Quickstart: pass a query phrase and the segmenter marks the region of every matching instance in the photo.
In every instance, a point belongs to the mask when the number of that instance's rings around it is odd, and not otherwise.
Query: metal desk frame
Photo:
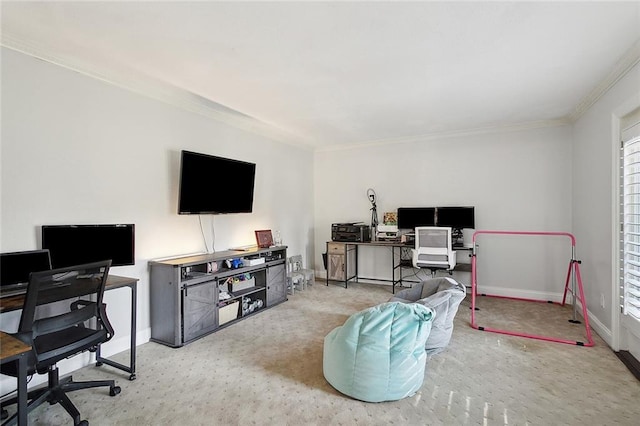
[[[355,257],[356,259],[355,264],[354,275],[342,281],[346,289],[349,281],[353,281],[358,282],[358,279],[377,281],[392,282],[392,292],[395,293],[395,287],[402,284],[403,281],[412,282],[414,281],[403,280],[402,273],[402,268],[407,267],[412,267],[411,263],[405,263],[406,259],[402,258],[404,252],[413,248],[413,244],[407,244],[396,241],[382,241],[360,242],[350,242],[332,241],[326,243],[342,243],[350,246],[354,246],[356,252]],[[392,263],[391,280],[387,279],[377,278],[360,277],[358,273],[358,246],[379,247],[384,247],[391,248]],[[345,270],[348,270],[348,257],[345,257]],[[326,282],[329,286],[329,275],[327,272],[327,278]],[[398,273],[398,279],[395,278]]]
[[[402,282],[416,283],[420,281],[415,281],[403,279],[402,268],[414,268],[410,256],[407,260],[407,255],[414,247],[414,243],[408,244],[397,241],[382,241],[360,242],[332,241],[326,243],[340,243],[354,247],[356,252],[355,257],[355,263],[354,276],[348,277],[343,281],[337,281],[344,284],[346,289],[350,281],[358,282],[358,279],[388,282],[392,282],[392,293],[395,293],[396,286],[402,286]],[[358,246],[373,247],[384,247],[391,248],[392,268],[391,280],[387,279],[377,278],[360,277],[358,271]],[[454,271],[461,271],[470,272],[471,268],[471,264],[462,263],[457,265]],[[471,251],[472,249],[468,247],[455,247],[455,250],[462,250]],[[345,271],[348,271],[348,257],[345,255]],[[327,270],[327,275],[326,284],[329,285],[329,274]],[[398,279],[395,278],[398,273]],[[327,266],[330,266],[328,262]]]
[[[135,371],[136,365],[136,331],[137,327],[136,323],[137,311],[137,283],[138,279],[119,276],[109,275],[106,282],[105,290],[118,289],[116,288],[129,287],[131,290],[131,304],[130,349],[130,362],[129,366],[101,357],[101,348],[99,345],[96,351],[96,366],[100,366],[106,364],[124,371],[130,373],[129,380],[131,381],[136,379],[136,375]]]

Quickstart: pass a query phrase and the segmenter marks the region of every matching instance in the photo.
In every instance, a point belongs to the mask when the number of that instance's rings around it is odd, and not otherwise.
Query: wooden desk
[[[346,289],[349,281],[353,280],[357,282],[359,279],[375,281],[382,281],[391,282],[392,286],[392,293],[395,293],[396,286],[401,286],[403,282],[413,283],[418,281],[413,281],[403,278],[403,268],[413,268],[411,251],[414,247],[413,243],[408,244],[397,241],[378,240],[369,242],[345,242],[331,241],[327,242],[327,286],[331,280],[343,283]],[[360,276],[358,270],[358,247],[384,247],[391,248],[391,258],[392,264],[391,279],[371,278]],[[458,263],[453,271],[459,271],[470,272],[470,264],[462,263]],[[464,250],[471,251],[471,248],[454,246],[454,250]]]
[[[136,347],[136,326],[137,304],[137,278],[109,275],[105,287],[105,291],[111,290],[128,286],[131,290],[131,329],[130,358],[130,365],[128,366],[101,357],[100,352],[100,346],[98,346],[96,353],[96,365],[106,364],[130,373],[129,380],[135,380],[136,376],[135,369]],[[8,312],[22,309],[24,301],[24,295],[18,295],[0,299],[0,313]]]
[[[5,333],[0,331],[0,353],[1,363],[16,362],[18,375],[17,378],[17,396],[18,398],[17,419],[18,426],[27,425],[27,369],[26,356],[32,350],[30,346],[15,338]]]
[[[402,268],[410,265],[403,261],[408,255],[414,244],[408,244],[397,241],[382,241],[363,242],[341,242],[333,241],[327,242],[327,286],[331,280],[342,282],[346,289],[349,281],[354,280],[363,279],[377,281],[391,281],[392,285],[392,292],[395,293],[395,287],[402,284],[403,280],[402,273]],[[360,277],[358,269],[358,247],[362,246],[375,247],[386,247],[391,248],[392,266],[391,274],[392,280],[376,278]],[[395,279],[398,273],[400,278]]]

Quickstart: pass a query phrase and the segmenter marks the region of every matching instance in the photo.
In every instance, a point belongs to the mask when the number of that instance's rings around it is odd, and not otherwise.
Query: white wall
[[[615,124],[623,115],[640,106],[640,64],[636,66],[622,78],[574,124],[573,139],[574,188],[573,193],[573,228],[581,247],[580,256],[583,261],[581,266],[588,308],[599,324],[598,333],[611,344],[611,333],[613,325],[613,309],[617,309],[616,290],[617,283],[614,279],[614,241],[617,240],[615,220],[613,216],[617,183],[614,171],[619,153],[619,135],[615,130]],[[599,302],[602,295],[606,301],[603,308]]]
[[[493,230],[571,232],[571,129],[568,125],[524,130],[470,135],[387,145],[320,152],[316,153],[315,172],[316,264],[322,266],[320,254],[326,251],[325,243],[330,239],[330,225],[335,222],[362,221],[370,223],[370,204],[366,195],[367,188],[374,188],[378,197],[377,207],[380,221],[384,212],[411,206],[475,206],[476,229]],[[555,298],[563,291],[565,275],[571,254],[569,239],[479,236],[478,283],[487,292],[497,292],[505,295],[539,297],[543,294]],[[358,258],[362,273],[370,277],[391,278],[391,257],[386,248],[369,250]]]
[[[0,250],[5,252],[40,248],[39,227],[44,224],[136,223],[136,266],[112,268],[112,273],[140,278],[138,292],[138,338],[143,342],[149,338],[149,277],[146,261],[159,257],[205,251],[197,216],[181,216],[177,214],[177,194],[180,150],[185,149],[257,163],[254,210],[252,214],[214,216],[216,251],[255,243],[254,229],[280,230],[290,253],[312,257],[313,201],[313,155],[311,151],[274,142],[266,138],[131,92],[70,70],[8,49],[2,49],[2,105]],[[104,347],[107,355],[127,348],[129,336],[129,292],[124,289],[107,293],[108,312],[116,330],[116,337]],[[233,189],[212,184],[209,196],[222,197]],[[15,322],[10,316],[2,315],[3,329]],[[210,242],[209,217],[203,217]]]

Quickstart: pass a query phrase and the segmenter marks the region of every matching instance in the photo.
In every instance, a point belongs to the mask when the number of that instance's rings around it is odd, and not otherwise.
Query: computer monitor
[[[436,219],[437,226],[448,227],[455,228],[453,229],[475,228],[474,207],[437,207]]]
[[[25,251],[6,253],[0,253],[0,285],[3,289],[20,285],[26,285],[29,281],[29,277],[32,272],[39,272],[51,269],[51,263],[49,250],[32,250],[30,251]]]
[[[399,229],[412,230],[420,226],[435,226],[435,213],[436,209],[433,207],[400,207],[397,211],[397,220]]]
[[[94,225],[42,225],[42,247],[50,250],[53,268],[59,268],[111,259],[112,266],[135,265],[135,224],[96,224]]]

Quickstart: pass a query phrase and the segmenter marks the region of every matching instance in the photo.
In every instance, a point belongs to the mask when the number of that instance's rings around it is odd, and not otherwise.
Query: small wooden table
[[[17,365],[17,395],[18,399],[17,412],[17,424],[20,426],[27,425],[27,369],[26,356],[32,350],[30,346],[0,330],[0,353],[1,363],[15,362]],[[9,423],[7,420],[3,425]]]

